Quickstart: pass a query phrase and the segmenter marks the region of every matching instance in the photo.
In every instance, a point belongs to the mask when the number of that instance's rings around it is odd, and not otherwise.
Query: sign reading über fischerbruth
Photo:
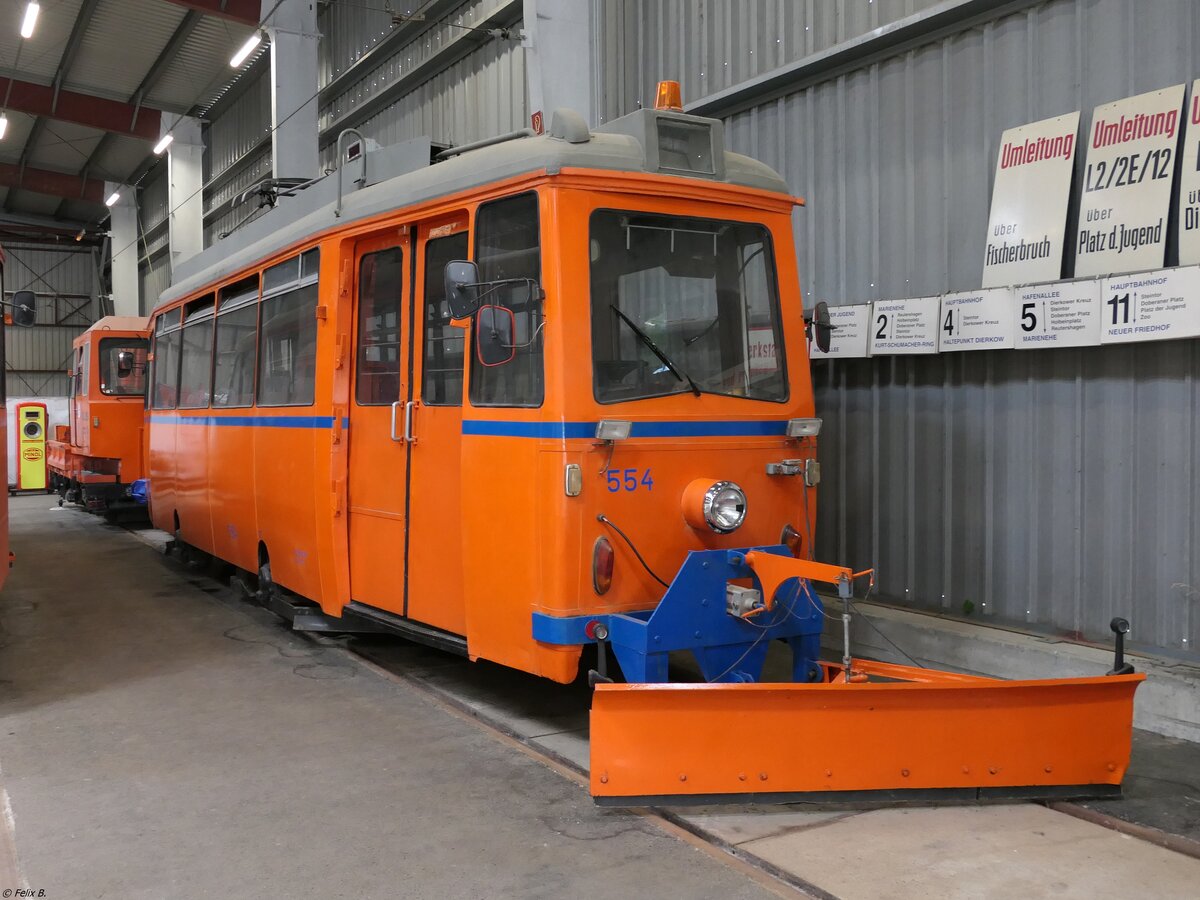
[[[1087,141],[1087,154],[1076,246],[1076,276],[1099,275],[1157,268],[1164,265],[1168,217],[1185,85],[1181,84],[1096,107]]]
[[[1193,83],[1191,97],[1186,108],[1186,123],[1182,155],[1182,165],[1178,188],[1179,197],[1178,244],[1180,265],[1186,265],[1200,263],[1200,78]]]
[[[994,183],[984,261],[982,286],[987,288],[1060,278],[1068,206],[1079,119],[1076,112],[1006,130],[1002,135]]]

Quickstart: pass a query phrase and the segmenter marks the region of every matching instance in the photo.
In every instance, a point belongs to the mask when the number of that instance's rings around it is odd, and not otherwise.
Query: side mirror
[[[452,261],[447,263],[444,272],[444,294],[452,318],[461,319],[471,317],[479,307],[479,277],[477,264],[470,261]]]
[[[814,341],[819,351],[823,353],[828,353],[830,349],[833,326],[831,324],[828,302],[820,300],[814,307],[810,316],[806,318],[806,331],[810,339]]]
[[[511,310],[500,306],[486,305],[480,308],[476,316],[475,328],[477,356],[482,365],[488,367],[502,366],[515,359],[516,349],[514,344],[515,316]]]
[[[12,323],[22,327],[29,327],[35,325],[36,315],[36,296],[33,291],[23,290],[14,292],[11,303],[12,309]]]
[[[116,369],[118,378],[128,378],[134,371],[135,360],[133,352],[126,350],[120,350],[117,355],[117,365]]]

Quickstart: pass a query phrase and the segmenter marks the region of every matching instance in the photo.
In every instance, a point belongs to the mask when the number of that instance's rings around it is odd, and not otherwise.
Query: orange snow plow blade
[[[598,684],[591,712],[591,791],[597,804],[625,806],[665,803],[776,802],[883,797],[887,799],[1090,797],[1118,795],[1131,752],[1133,696],[1143,674],[1032,681],[1009,681],[855,660],[849,684],[840,665],[825,664],[826,683],[680,684]]]

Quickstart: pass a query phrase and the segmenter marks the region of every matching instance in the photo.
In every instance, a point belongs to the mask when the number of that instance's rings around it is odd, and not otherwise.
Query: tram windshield
[[[102,339],[99,343],[100,389],[104,394],[123,396],[141,396],[145,395],[148,348],[148,340],[130,337]],[[126,370],[120,363],[120,356],[124,351],[131,355],[125,359],[132,359],[132,365]]]
[[[593,212],[590,224],[590,272],[595,398],[600,402],[619,402],[688,392],[707,393],[780,402],[789,398],[774,260],[769,234],[762,225],[611,210]]]

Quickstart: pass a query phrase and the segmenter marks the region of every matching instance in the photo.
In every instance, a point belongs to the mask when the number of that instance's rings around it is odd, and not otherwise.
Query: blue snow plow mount
[[[627,683],[667,683],[669,652],[691,650],[707,683],[748,683],[760,681],[770,642],[782,638],[792,650],[792,680],[799,683],[818,682],[825,678],[818,660],[823,622],[826,613],[812,585],[813,580],[835,584],[844,600],[850,599],[854,575],[849,569],[794,558],[784,545],[733,550],[691,551],[655,609],[564,617],[533,613],[533,637],[544,643],[571,646],[597,642],[610,643]],[[743,586],[748,578],[754,587]]]

